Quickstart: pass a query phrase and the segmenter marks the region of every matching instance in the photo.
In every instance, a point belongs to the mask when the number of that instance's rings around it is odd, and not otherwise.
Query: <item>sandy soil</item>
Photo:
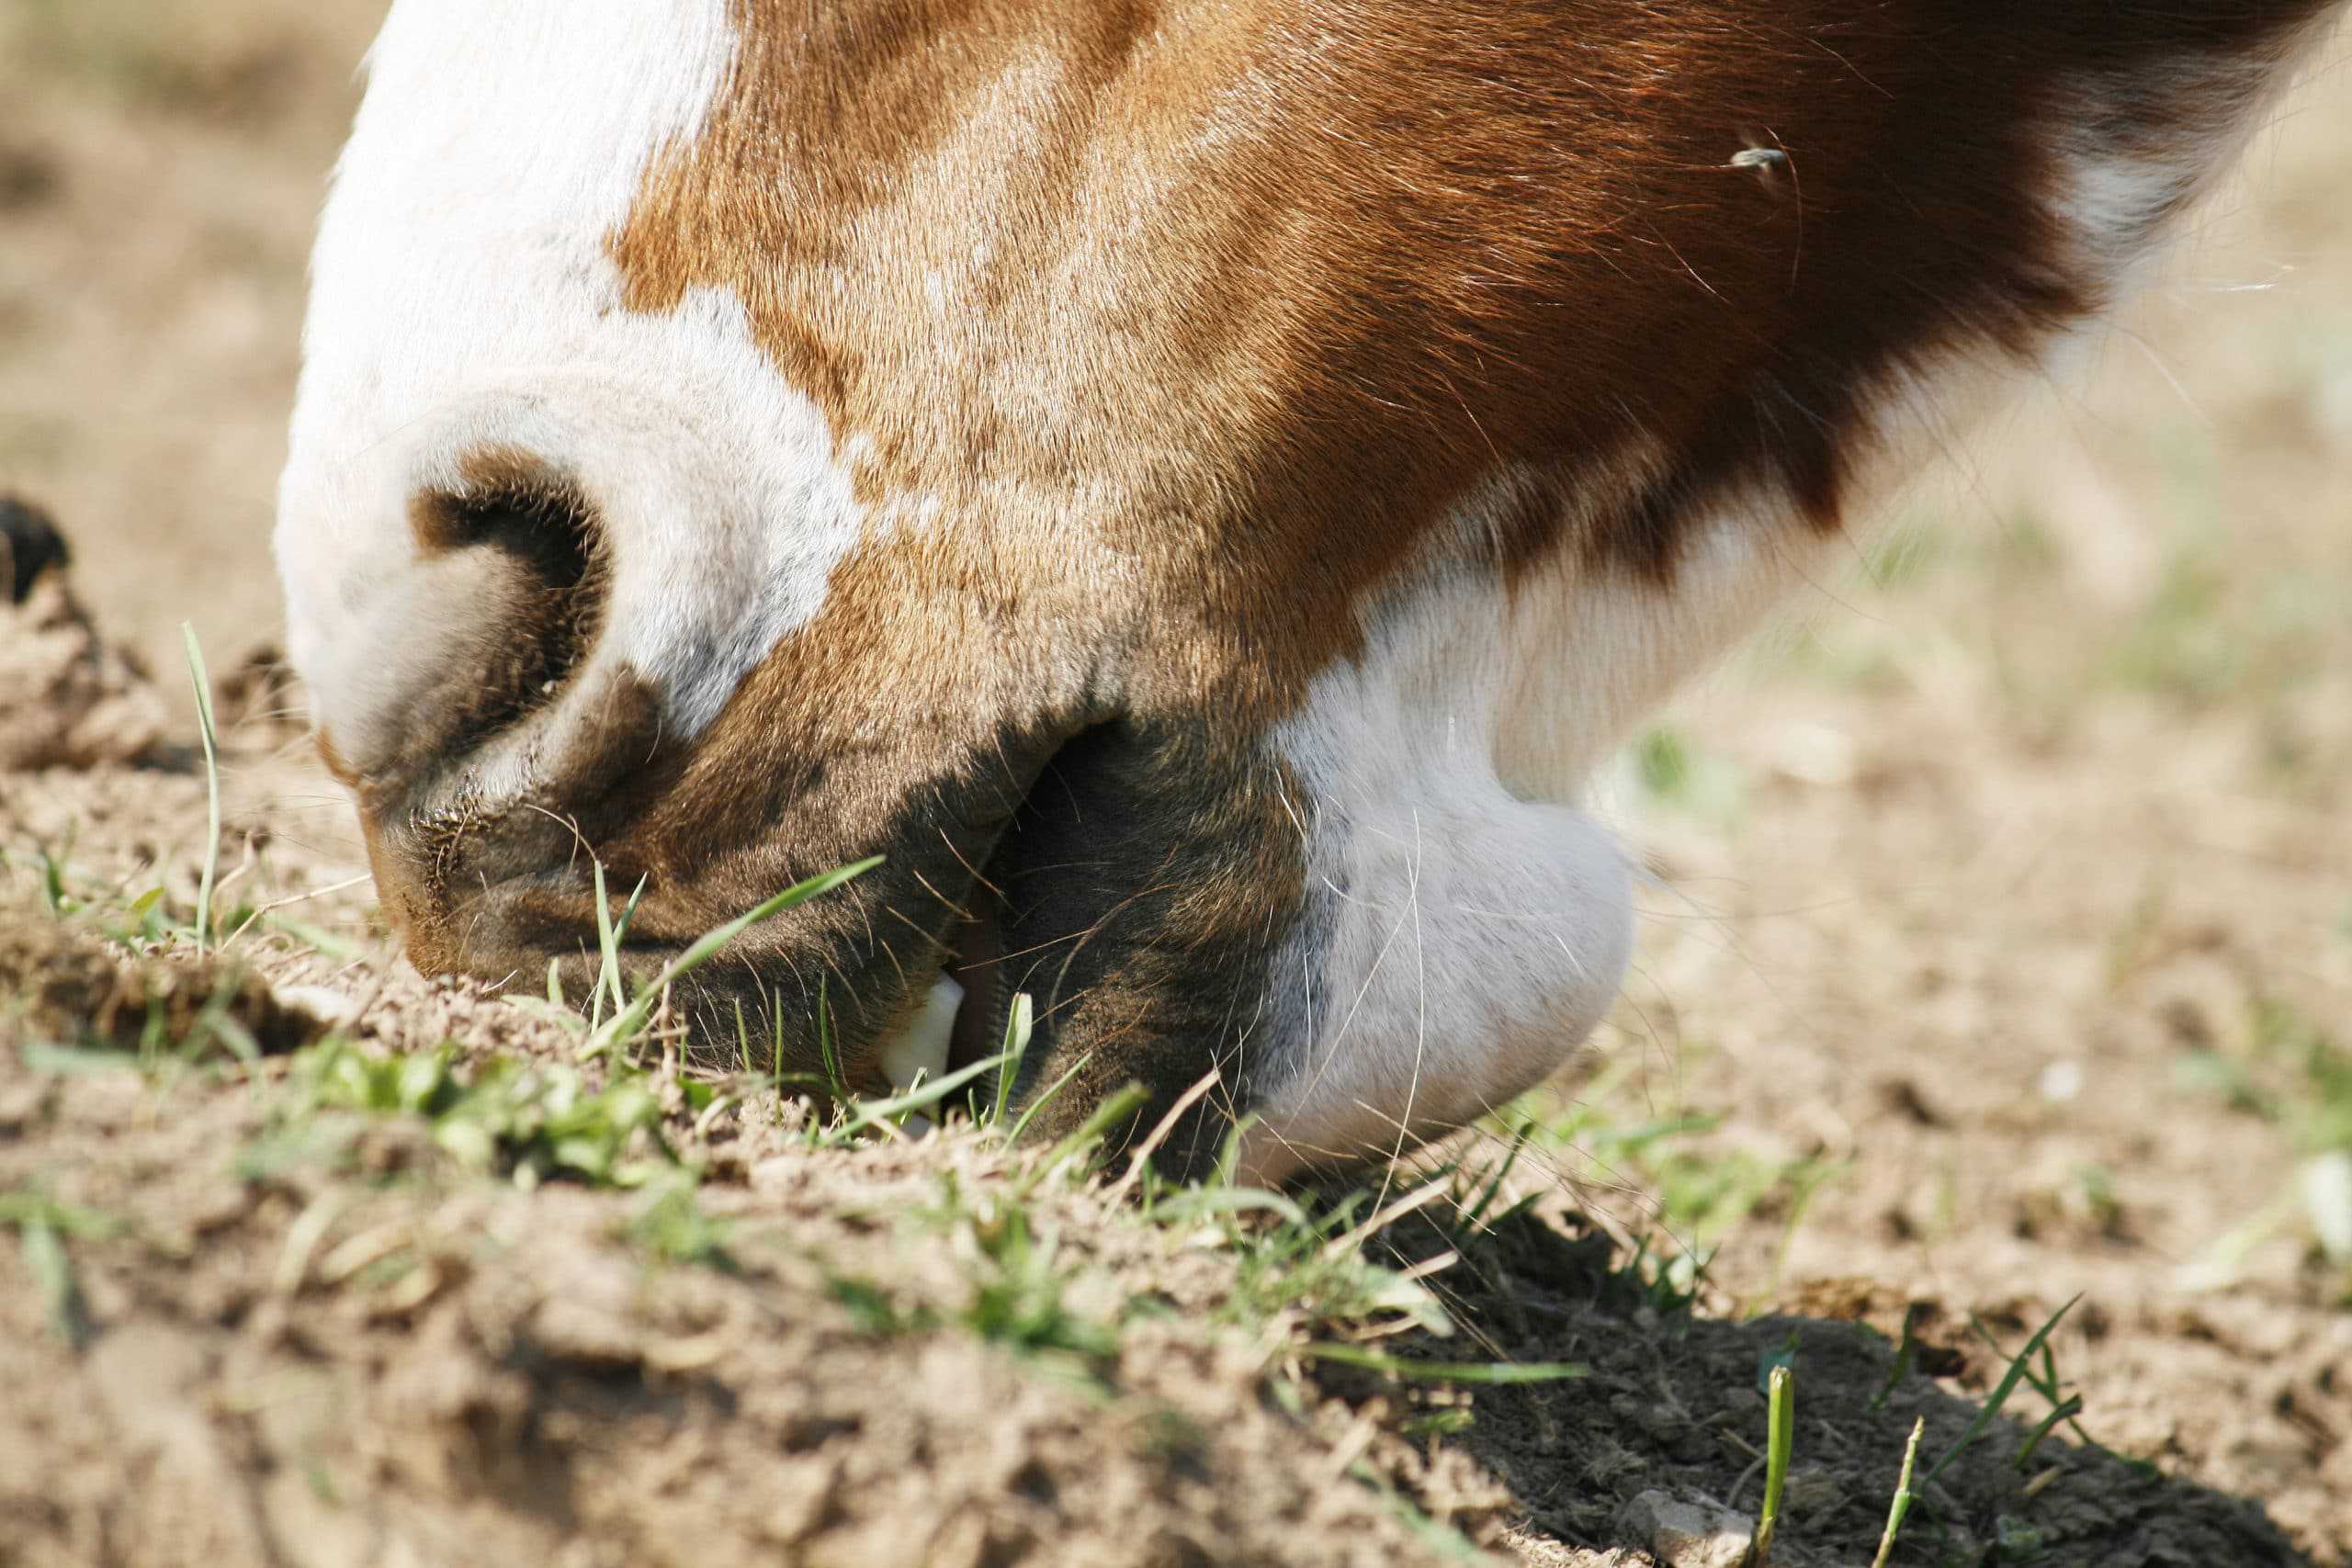
[[[33,0],[0,12],[0,486],[53,510],[78,559],[0,622],[0,736],[31,735],[0,784],[0,1562],[1408,1562],[1478,1548],[1543,1565],[1708,1561],[1659,1530],[1658,1506],[1756,1512],[1763,1360],[1794,1347],[1802,1411],[1783,1562],[1868,1562],[1912,1420],[1938,1455],[1965,1429],[2008,1351],[2077,1295],[2050,1348],[2081,1421],[2014,1461],[2049,1402],[2031,1393],[1941,1477],[1895,1562],[2352,1564],[2352,1280],[2322,1254],[2298,1174],[2352,1128],[2323,1070],[2352,1044],[2352,56],[2341,48],[2258,144],[2248,179],[2092,375],[2005,419],[1753,649],[1668,716],[1607,795],[1657,871],[1635,984],[1506,1188],[1532,1205],[1483,1235],[1433,1235],[1426,1212],[1368,1245],[1395,1268],[1460,1252],[1424,1280],[1458,1328],[1371,1340],[1401,1359],[1582,1362],[1577,1381],[1458,1389],[1318,1362],[1301,1347],[1394,1315],[1267,1307],[1253,1245],[1221,1225],[1154,1222],[1065,1172],[1012,1197],[1036,1159],[969,1132],[921,1144],[810,1148],[797,1106],[751,1089],[716,1113],[657,1064],[658,1129],[701,1180],[696,1193],[481,1170],[418,1116],[362,1114],[321,1091],[319,1054],[283,1055],[337,1022],[373,1051],[560,1063],[571,1037],[522,1005],[414,977],[381,942],[350,822],[282,716],[297,699],[248,667],[277,617],[266,529],[293,366],[303,245],[376,5],[244,0],[158,13],[131,0]],[[281,908],[201,964],[133,910],[192,910],[208,831],[177,623],[203,637],[224,711],[224,902]],[[243,1034],[265,1055],[178,1067],[178,1043]],[[1923,1345],[1878,1409],[1906,1307]],[[1702,1252],[1695,1314],[1659,1308]],[[1638,1243],[1668,1282],[1645,1293],[1625,1262]]]

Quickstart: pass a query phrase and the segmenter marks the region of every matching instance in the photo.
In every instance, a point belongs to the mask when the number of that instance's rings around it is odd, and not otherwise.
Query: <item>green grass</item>
[[[1729,759],[1702,747],[1679,728],[1662,723],[1643,730],[1627,750],[1627,763],[1642,798],[1654,806],[1718,821],[1736,818],[1743,804],[1745,782],[1740,768]]]
[[[626,1237],[647,1255],[662,1262],[677,1266],[710,1268],[731,1272],[738,1267],[729,1248],[734,1227],[707,1213],[700,1203],[697,1179],[691,1171],[680,1170],[654,1178],[627,1228]]]
[[[1921,586],[1940,569],[1961,558],[1964,547],[1947,519],[1937,513],[1920,509],[1903,517],[1868,545],[1860,570],[1865,580],[1883,592],[1894,593]]]
[[[1118,1324],[1079,1309],[1075,1303],[1080,1270],[1062,1263],[1057,1238],[1032,1209],[1009,1191],[966,1194],[949,1171],[941,1175],[939,1203],[916,1214],[919,1224],[959,1246],[967,1261],[971,1295],[948,1321],[1023,1359],[1051,1360],[1072,1371],[1098,1377],[1117,1355]]]
[[[636,997],[616,1010],[610,1020],[595,1025],[578,1050],[582,1059],[626,1050],[641,1035],[672,985],[694,972],[752,926],[842,886],[883,863],[877,856],[808,878],[787,888],[701,936],[638,990]],[[600,913],[600,954],[616,997],[619,988],[618,932]],[[602,863],[595,866],[600,908],[605,905]]]
[[[1713,1254],[1734,1232],[1769,1215],[1781,1226],[1778,1257],[1784,1258],[1815,1193],[1843,1172],[1841,1163],[1818,1157],[1767,1156],[1718,1136],[1730,1120],[1727,1111],[1652,1098],[1644,1085],[1642,1060],[1630,1055],[1608,1065],[1565,1101],[1540,1091],[1489,1120],[1486,1130],[1515,1144],[1521,1140],[1591,1188],[1587,1204],[1606,1204],[1611,1189],[1639,1192],[1643,1212],[1617,1214],[1620,1226],[1636,1237],[1637,1252],[1629,1264],[1663,1309],[1689,1303],[1708,1274]],[[1703,1081],[1704,1043],[1692,1043],[1682,1049],[1681,1076],[1685,1081]],[[1740,1296],[1767,1297],[1779,1286],[1777,1263],[1772,1277],[1746,1283]]]
[[[192,624],[183,622],[182,630],[198,720],[207,789],[207,833],[194,929],[195,951],[201,959],[211,933],[212,898],[217,880],[220,828],[220,814],[217,739],[208,671]]]
[[[125,899],[121,890],[72,869],[73,831],[62,845],[40,845],[27,857],[0,847],[0,870],[28,861],[38,867],[40,896],[46,910],[55,918],[88,917],[110,939],[141,952],[168,949],[184,941],[198,959],[220,953],[240,936],[263,924],[316,950],[346,958],[356,955],[347,941],[290,917],[277,917],[270,908],[240,902],[224,911],[216,907],[216,895],[223,884],[219,863],[222,825],[218,733],[208,667],[192,624],[184,622],[181,630],[198,722],[206,791],[206,831],[195,905],[183,914],[173,908],[166,887],[159,882]]]
[[[2017,1354],[2007,1354],[1980,1322],[1974,1325],[1982,1340],[2006,1362],[2003,1373],[1964,1429],[1921,1474],[1917,1471],[1926,1418],[1915,1418],[1902,1453],[1896,1483],[1873,1561],[1873,1568],[1885,1568],[1914,1509],[1925,1506],[1931,1518],[1935,1509],[1926,1497],[1938,1477],[1984,1439],[2021,1386],[2047,1399],[2051,1409],[2020,1440],[2010,1461],[2020,1472],[2030,1466],[2045,1438],[2064,1424],[2086,1447],[2153,1477],[2154,1467],[2116,1455],[2094,1442],[2081,1427],[2082,1397],[2064,1390],[2050,1339],[2079,1298],[2064,1304],[2035,1330]],[[1798,1355],[1793,1338],[1787,1349],[1764,1356],[1758,1377],[1766,1391],[1766,1444],[1756,1467],[1764,1470],[1764,1493],[1752,1541],[1741,1568],[1767,1568],[1783,1527],[1782,1505],[1797,1443],[1796,1398]],[[2005,1515],[1996,1521],[2003,1562],[2027,1560],[2044,1533],[2028,1518]],[[1886,1387],[1865,1408],[1873,1412],[1883,1410],[1886,1394],[1904,1377],[1909,1358],[1899,1348]],[[1832,1418],[1829,1431],[1846,1429]]]
[[[594,1090],[577,1067],[499,1056],[475,1061],[461,1073],[455,1047],[390,1057],[334,1039],[298,1054],[292,1068],[293,1093],[282,1118],[299,1124],[321,1109],[419,1117],[428,1125],[434,1144],[467,1169],[507,1177],[526,1188],[557,1177],[596,1184],[637,1188],[679,1165],[675,1154],[662,1134],[662,1101],[649,1074],[618,1072]]]
[[[2023,1349],[2009,1360],[2002,1376],[1962,1433],[1932,1465],[1918,1487],[1923,1492],[1980,1438],[2003,1409],[2019,1383],[2028,1380],[2034,1357],[2046,1349],[2049,1337],[2080,1298],[2075,1296],[2064,1304],[2030,1336]],[[2054,1359],[2049,1383],[2034,1385],[2055,1396]]]
[[[1397,1381],[1494,1386],[1573,1380],[1589,1375],[1589,1368],[1575,1362],[1466,1362],[1433,1360],[1384,1354],[1353,1344],[1316,1342],[1301,1346],[1300,1352],[1309,1359],[1376,1372]]]
[[[66,1245],[69,1238],[107,1239],[125,1228],[110,1216],[58,1201],[37,1190],[0,1192],[0,1225],[16,1229],[23,1265],[45,1303],[53,1333],[76,1348],[89,1338],[92,1329]]]
[[[1765,1492],[1750,1557],[1751,1568],[1767,1568],[1779,1527],[1782,1501],[1793,1451],[1795,1371],[1792,1362],[1771,1367],[1768,1381],[1768,1430]]]
[[[1871,1568],[1886,1568],[1910,1508],[1917,1500],[1914,1481],[1917,1454],[1925,1428],[1925,1417],[1916,1418],[1905,1448],[1895,1487]]]
[[[2336,1279],[2339,1296],[2352,1303],[2352,1050],[2285,1002],[2259,996],[2251,1004],[2243,1049],[2206,1046],[2184,1054],[2176,1069],[2176,1081],[2184,1090],[2271,1125],[2293,1151],[2295,1167],[2285,1186],[2242,1224],[2214,1242],[2192,1268],[2193,1278],[2213,1286],[2234,1280],[2249,1254],[2298,1219]]]
[[[678,1144],[682,1118],[701,1123],[761,1094],[824,1093],[831,1114],[805,1117],[804,1146],[845,1151],[872,1137],[899,1137],[912,1117],[964,1118],[1007,1150],[1012,1163],[985,1190],[967,1192],[943,1172],[940,1201],[918,1217],[969,1262],[969,1297],[958,1305],[900,1304],[876,1282],[837,1277],[831,1291],[857,1321],[876,1332],[966,1331],[1018,1357],[1102,1382],[1129,1314],[1150,1315],[1148,1301],[1094,1315],[1075,1304],[1080,1269],[1065,1261],[1038,1205],[1053,1186],[1108,1179],[1097,1158],[1102,1136],[1141,1107],[1140,1089],[1112,1094],[1081,1125],[1047,1148],[1029,1148],[1025,1134],[1082,1062],[1015,1110],[1005,1093],[1029,1044],[1031,1009],[1017,998],[1001,1052],[898,1095],[867,1101],[847,1092],[838,1075],[786,1072],[779,1019],[756,1031],[739,1014],[733,1055],[743,1072],[724,1080],[695,1075],[641,1049],[665,992],[753,923],[841,886],[876,863],[869,861],[797,885],[714,930],[626,997],[618,954],[638,895],[598,930],[602,958],[590,1018],[582,1021],[552,980],[548,999],[513,998],[527,1011],[564,1021],[579,1039],[571,1060],[546,1061],[442,1048],[390,1057],[335,1037],[294,1054],[268,1131],[242,1163],[250,1177],[290,1160],[341,1160],[350,1148],[355,1119],[413,1118],[459,1170],[530,1188],[555,1179],[642,1192],[626,1234],[649,1258],[670,1264],[734,1267],[731,1229],[700,1209],[695,1168]],[[1409,1359],[1362,1349],[1345,1337],[1400,1324],[1445,1334],[1453,1327],[1434,1296],[1403,1271],[1374,1262],[1364,1247],[1384,1213],[1370,1191],[1317,1203],[1235,1184],[1227,1165],[1206,1184],[1170,1185],[1151,1168],[1149,1139],[1130,1158],[1118,1188],[1135,1196],[1134,1220],[1184,1244],[1229,1253],[1236,1287],[1213,1315],[1261,1336],[1270,1362],[1342,1360],[1397,1377],[1476,1384],[1575,1375],[1574,1367]],[[194,945],[198,931],[165,924],[160,897],[132,908],[138,935]],[[820,1057],[830,1023],[820,1014]]]

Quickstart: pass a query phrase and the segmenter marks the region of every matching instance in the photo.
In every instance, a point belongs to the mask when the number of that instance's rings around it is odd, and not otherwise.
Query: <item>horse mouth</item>
[[[1016,998],[1050,976],[1051,960],[1062,942],[1016,950],[1007,933],[1019,923],[1012,905],[1013,888],[1043,869],[1030,864],[1038,795],[1051,784],[1066,784],[1072,765],[1083,767],[1082,749],[1066,743],[1053,751],[1032,777],[968,886],[955,920],[942,939],[946,951],[938,977],[915,1001],[910,1016],[876,1046],[876,1062],[895,1089],[909,1089],[918,1078],[933,1083],[1012,1050],[1022,1053],[1013,1071],[1045,1053],[1047,1007],[1039,1004],[1030,1012],[1026,1039],[1012,1027]],[[993,1094],[1000,1078],[984,1073],[983,1092]]]

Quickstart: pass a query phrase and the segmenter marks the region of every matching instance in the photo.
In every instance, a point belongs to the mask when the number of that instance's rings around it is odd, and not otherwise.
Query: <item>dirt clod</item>
[[[0,495],[0,582],[6,585],[8,604],[23,604],[37,579],[50,570],[62,570],[71,558],[64,540],[47,513],[17,497]]]
[[[288,1005],[254,969],[215,958],[140,956],[64,921],[26,918],[19,909],[0,922],[0,1045],[28,1043],[103,1046],[118,1050],[175,1049],[217,1035],[223,1045],[251,1043],[266,1055],[291,1050],[324,1032],[321,1010]]]
[[[45,514],[14,499],[0,501],[0,581],[9,589],[9,600],[0,607],[0,771],[159,761],[167,711],[144,668],[131,652],[104,637],[67,581],[67,547]]]

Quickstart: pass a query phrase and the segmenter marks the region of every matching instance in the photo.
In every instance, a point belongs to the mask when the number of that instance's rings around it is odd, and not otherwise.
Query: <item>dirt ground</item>
[[[2037,1445],[2052,1401],[2030,1385],[1933,1482],[1894,1563],[2352,1564],[2352,63],[2339,44],[2257,142],[2247,172],[2085,384],[2052,387],[1978,436],[1749,650],[1657,721],[1601,792],[1654,870],[1634,982],[1578,1077],[1470,1143],[1453,1187],[1370,1239],[1129,1195],[985,1131],[836,1139],[770,1087],[683,1073],[657,1036],[639,1067],[572,1064],[578,1035],[525,1002],[419,980],[384,945],[345,807],[303,754],[293,694],[253,664],[278,619],[266,537],[293,374],[306,238],[376,2],[22,0],[0,9],[0,486],[53,512],[76,558],[0,621],[0,1563],[1309,1563],[1516,1560],[1550,1568],[1727,1562],[1671,1527],[1758,1514],[1770,1363],[1796,1369],[1794,1464],[1777,1562],[1870,1562],[1915,1419],[1924,1470],[1961,1441],[2027,1337],[2073,1302],[2030,1369],[2080,1412]],[[224,731],[219,905],[261,913],[217,955],[193,953],[209,812],[179,623],[207,649]],[[1533,1125],[1479,1225],[1464,1220],[1515,1124]],[[1566,1362],[1583,1377],[1498,1384],[1481,1368]]]

